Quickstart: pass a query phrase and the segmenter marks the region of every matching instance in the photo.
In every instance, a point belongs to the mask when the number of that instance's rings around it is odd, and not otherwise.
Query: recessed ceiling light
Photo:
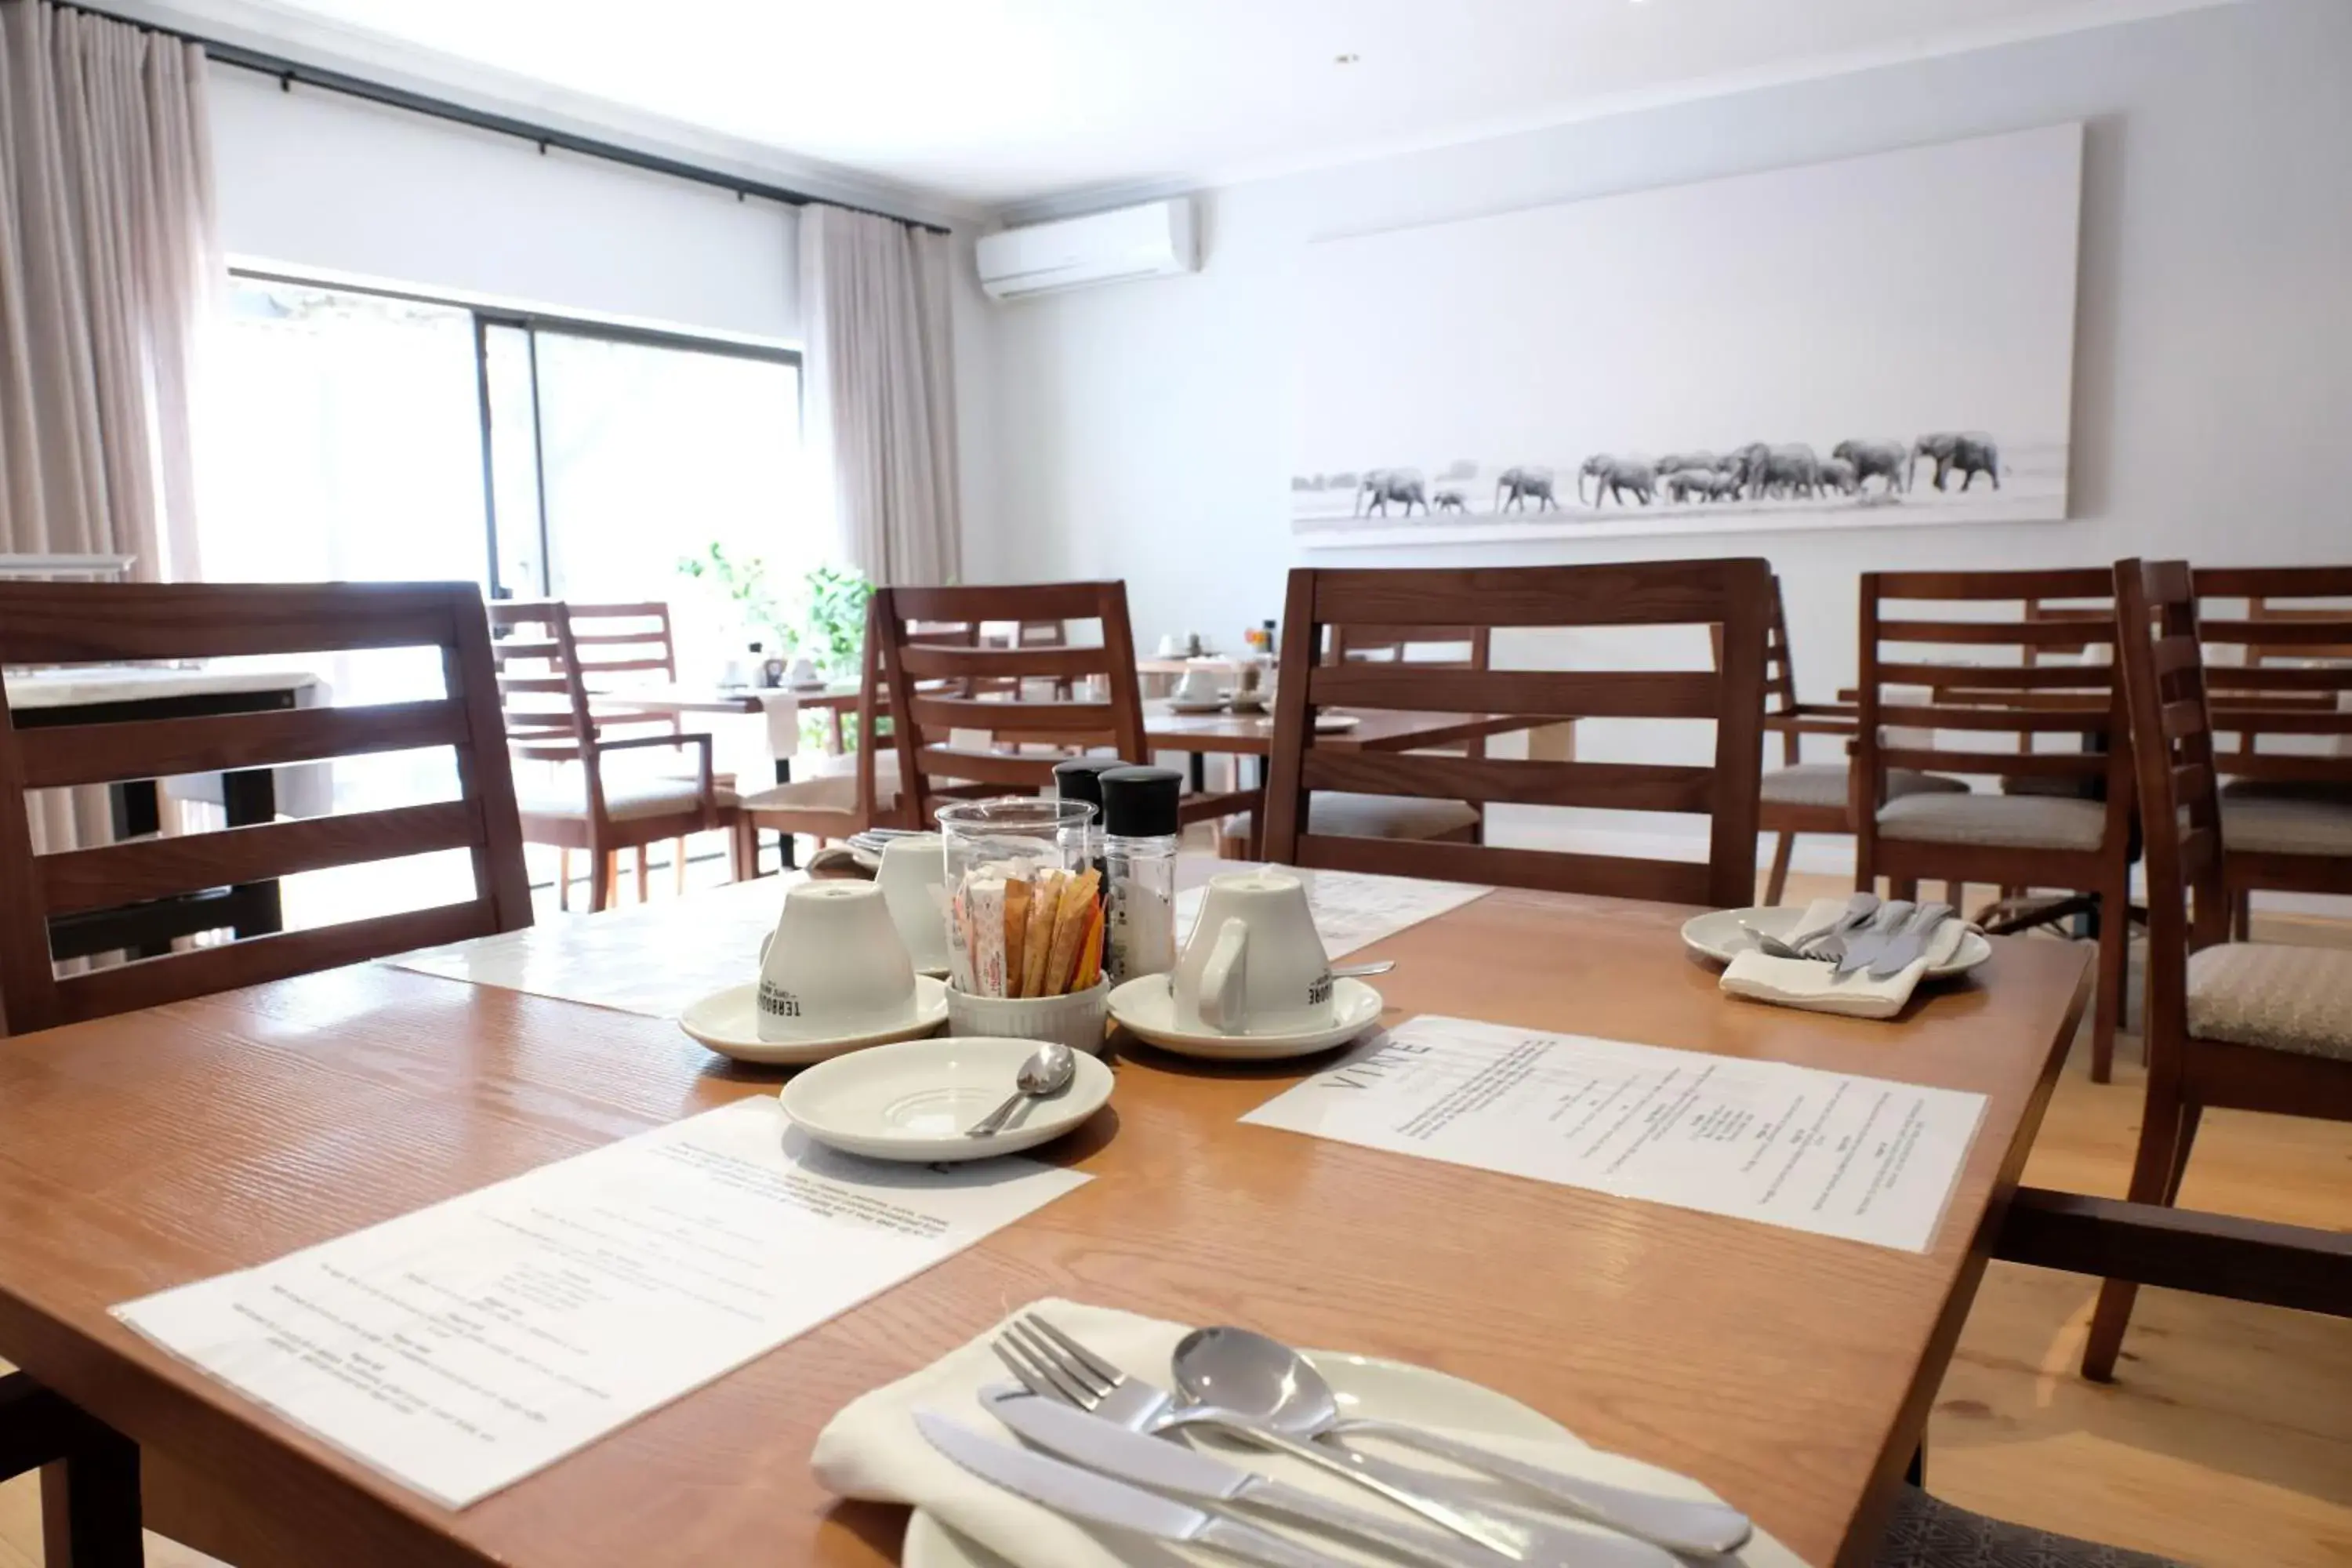
[[[1334,64],[1344,66],[1349,66],[1360,62],[1360,58],[1359,54],[1350,52],[1335,55]]]

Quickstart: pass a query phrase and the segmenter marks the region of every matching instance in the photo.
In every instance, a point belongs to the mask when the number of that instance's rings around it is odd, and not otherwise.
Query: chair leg
[[[731,880],[739,882],[748,880],[756,875],[757,829],[747,816],[731,824],[729,833],[730,866]]]
[[[2122,1018],[2127,984],[2130,923],[2126,908],[2126,896],[2120,898],[2110,895],[2106,901],[2115,916],[2102,921],[2097,957],[2097,981],[2094,994],[2091,1079],[2096,1084],[2111,1081],[2115,1038]]]
[[[589,912],[601,912],[609,907],[617,878],[617,851],[607,851],[600,847],[592,847],[589,852],[591,861],[590,873]]]
[[[559,911],[568,912],[570,909],[570,889],[572,872],[572,851],[568,847],[560,847],[558,851],[559,860],[556,889]]]
[[[673,871],[674,892],[681,897],[688,891],[688,839],[682,837],[672,841],[674,861]]]
[[[44,1467],[41,1475],[45,1568],[140,1568],[143,1556],[138,1448],[135,1444],[110,1431],[86,1433],[68,1460]]]
[[[640,843],[635,847],[635,871],[636,901],[642,905],[648,901],[649,844]]]
[[[1959,880],[1948,880],[1945,885],[1944,902],[1965,920],[1966,889],[1968,884]]]
[[[2242,942],[2251,941],[2251,890],[2241,890],[2235,893],[2231,900],[2231,923],[2233,940]]]
[[[1893,900],[1916,901],[1918,894],[1918,882],[1916,877],[1890,878],[1888,898]]]
[[[1776,844],[1770,863],[1763,900],[1765,906],[1778,906],[1784,893],[1791,859],[1795,833],[1782,832],[1777,836]]]
[[[2194,1135],[2193,1114],[2180,1104],[2170,1089],[2152,1078],[2127,1196],[2131,1202],[2169,1204],[2186,1163],[2185,1132]],[[2138,1287],[2134,1281],[2110,1279],[2104,1282],[2095,1308],[2082,1365],[2083,1375],[2090,1381],[2110,1382]]]

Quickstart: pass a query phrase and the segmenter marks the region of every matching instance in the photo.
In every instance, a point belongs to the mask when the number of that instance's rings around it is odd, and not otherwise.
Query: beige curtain
[[[821,504],[831,509],[843,557],[879,584],[929,585],[957,581],[961,568],[948,238],[899,222],[813,204],[800,212],[801,284],[806,362],[805,425]]]
[[[36,0],[0,0],[0,552],[134,554],[136,578],[196,577],[191,410],[198,347],[220,271],[200,47]]]
[[[0,553],[131,554],[136,579],[196,577],[191,410],[199,346],[220,274],[201,49],[120,23],[28,0],[0,0]],[[106,843],[112,834],[106,790],[38,791],[27,800],[37,851]]]

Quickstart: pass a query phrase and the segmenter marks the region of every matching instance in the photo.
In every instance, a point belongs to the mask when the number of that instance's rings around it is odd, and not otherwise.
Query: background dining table
[[[1330,1058],[1235,1067],[1132,1049],[1108,1111],[1041,1155],[1092,1173],[1087,1185],[908,1281],[461,1512],[407,1491],[170,1356],[110,1317],[112,1304],[269,1259],[744,1096],[774,1093],[779,1076],[712,1057],[665,1018],[373,963],[0,1041],[0,1352],[142,1446],[151,1525],[251,1568],[780,1563],[869,1566],[895,1562],[904,1511],[835,1501],[810,1474],[811,1444],[835,1411],[985,1331],[1013,1305],[1049,1294],[1426,1364],[1508,1392],[1591,1441],[1694,1475],[1822,1568],[1864,1562],[1916,1445],[2088,993],[2085,958],[2069,944],[1997,940],[1988,965],[1883,1024],[1731,1002],[1676,938],[1685,908],[1500,889],[1353,954],[1391,960],[1385,1020],[1438,1014],[1879,1076],[1982,1093],[1984,1113],[1928,1251],[1896,1250],[1241,1124],[1238,1119]],[[632,912],[691,930],[703,916],[690,899]],[[604,915],[532,933],[557,945]]]
[[[1316,746],[1336,750],[1406,751],[1439,747],[1539,728],[1572,737],[1572,726],[1558,720],[1520,716],[1368,710],[1345,713],[1349,728],[1318,732]],[[1271,711],[1242,712],[1226,708],[1205,711],[1181,711],[1167,699],[1153,699],[1145,702],[1145,732],[1151,750],[1189,752],[1192,790],[1205,789],[1204,756],[1214,753],[1259,759],[1260,775],[1254,785],[1237,784],[1237,787],[1263,787],[1265,763],[1273,751],[1275,721]],[[1569,754],[1549,752],[1549,760],[1569,760]]]

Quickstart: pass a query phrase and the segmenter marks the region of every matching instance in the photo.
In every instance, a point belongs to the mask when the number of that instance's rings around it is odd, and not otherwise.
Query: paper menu
[[[902,1281],[1087,1182],[1087,1175],[1012,1157],[943,1171],[855,1162],[808,1143],[762,1095],[635,1137],[257,1267],[118,1306],[114,1314],[146,1337],[367,1465],[451,1508],[463,1508]]]
[[[1338,1065],[1278,1095],[1242,1119],[1244,1122],[1897,1248],[1924,1252],[1931,1244],[1984,1110],[1983,1095],[1795,1066],[1440,1017],[1418,1017],[1361,1044]]]
[[[1339,958],[1479,899],[1493,890],[1487,887],[1372,875],[1276,867],[1306,883],[1311,914],[1328,959]],[[1203,886],[1180,891],[1175,904],[1175,924],[1180,944],[1189,938],[1206,890]]]

